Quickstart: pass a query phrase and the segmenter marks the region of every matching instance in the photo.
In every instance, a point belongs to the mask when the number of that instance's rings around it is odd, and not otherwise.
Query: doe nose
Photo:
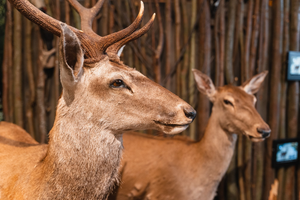
[[[268,127],[268,129],[261,128],[257,128],[257,132],[261,134],[263,138],[266,138],[270,136],[271,131]]]
[[[190,108],[184,108],[184,112],[186,117],[190,119],[194,120],[196,116],[196,112],[192,107]]]

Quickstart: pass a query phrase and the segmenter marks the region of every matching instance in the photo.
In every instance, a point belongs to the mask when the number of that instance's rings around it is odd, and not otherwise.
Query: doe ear
[[[193,71],[198,90],[205,95],[207,95],[210,100],[212,101],[214,100],[214,96],[216,92],[216,91],[215,87],[211,79],[205,74],[199,71],[199,70],[194,69],[191,71]]]
[[[262,73],[256,75],[242,84],[241,88],[247,93],[249,94],[253,94],[257,93],[260,88],[261,85],[265,78],[268,73],[268,71],[265,71],[261,72]]]
[[[62,23],[60,24],[61,28],[60,49],[60,58],[61,64],[60,68],[61,76],[61,81],[64,88],[67,89],[67,87],[71,86],[76,82],[77,82],[81,75],[83,70],[84,55],[83,51],[81,47],[81,44],[75,33],[66,25],[66,24]]]

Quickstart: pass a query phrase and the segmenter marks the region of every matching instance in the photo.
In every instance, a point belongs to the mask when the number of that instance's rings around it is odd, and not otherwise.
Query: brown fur
[[[185,115],[186,110],[193,112],[193,108],[181,99],[164,88],[148,79],[140,73],[124,65],[120,62],[116,65],[111,62],[108,56],[103,56],[99,62],[85,66],[83,62],[84,58],[78,37],[65,25],[61,25],[62,33],[60,47],[60,76],[63,89],[63,93],[58,103],[54,125],[49,134],[49,145],[38,144],[24,130],[13,124],[0,122],[0,200],[23,199],[29,200],[34,199],[106,199],[113,186],[118,180],[118,175],[117,171],[119,166],[122,148],[122,134],[124,130],[154,129],[162,131],[168,128],[165,133],[174,134],[186,129],[193,119],[189,118]],[[111,87],[111,83],[120,78],[131,90],[125,87],[115,88]],[[169,128],[168,122],[176,125]],[[74,51],[69,55],[68,49]],[[166,124],[164,125],[156,123],[156,121]]]
[[[257,132],[257,128],[262,128],[269,132],[269,127],[262,119],[254,108],[255,98],[252,94],[248,94],[241,88],[233,86],[225,86],[215,90],[210,79],[201,73],[202,77],[198,83],[201,91],[209,97],[214,104],[212,113],[205,131],[204,136],[200,142],[192,142],[182,137],[181,139],[160,138],[151,136],[147,136],[137,133],[125,133],[123,137],[124,147],[121,172],[122,176],[116,199],[119,200],[212,200],[215,194],[218,185],[227,169],[233,154],[237,136],[243,134],[248,137],[253,136],[253,141],[263,141],[264,139],[261,134]],[[224,99],[232,101],[233,106],[224,103]],[[260,78],[264,78],[267,73],[262,73]],[[259,87],[261,84],[252,86],[252,88]]]

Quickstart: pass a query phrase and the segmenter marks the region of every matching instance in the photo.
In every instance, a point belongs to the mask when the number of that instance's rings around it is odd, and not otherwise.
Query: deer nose
[[[257,128],[257,132],[261,134],[263,138],[266,138],[270,136],[271,130],[272,129],[266,128],[268,129],[261,128]]]
[[[196,112],[192,107],[188,108],[185,108],[183,109],[186,117],[193,120],[195,119],[197,113]]]

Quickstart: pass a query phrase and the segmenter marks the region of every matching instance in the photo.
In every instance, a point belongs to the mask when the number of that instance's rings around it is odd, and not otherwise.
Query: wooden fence
[[[211,109],[211,105],[205,96],[199,94],[195,87],[191,69],[196,68],[211,76],[216,86],[220,86],[224,84],[233,84],[238,85],[253,75],[264,70],[269,70],[268,78],[257,95],[257,109],[272,129],[272,136],[263,143],[251,143],[244,136],[240,136],[237,143],[236,152],[227,173],[219,187],[217,199],[224,200],[266,200],[275,178],[279,180],[279,187],[278,200],[297,200],[300,196],[300,170],[294,166],[277,170],[271,169],[271,156],[272,140],[279,138],[293,138],[299,136],[299,82],[290,82],[286,81],[287,51],[299,51],[300,23],[300,0],[217,0],[213,1],[205,0],[145,0],[145,24],[153,12],[157,12],[157,16],[154,24],[149,33],[126,47],[121,59],[128,65],[135,68],[152,79],[161,84],[197,108],[198,115],[195,121],[185,133],[195,140],[199,140],[206,126]],[[6,18],[3,61],[2,70],[2,97],[4,118],[23,127],[37,140],[41,142],[47,142],[47,134],[51,128],[54,120],[56,104],[61,92],[58,70],[58,60],[56,52],[58,41],[45,33],[42,39],[40,28],[26,19],[13,9],[8,2],[6,6]],[[93,24],[93,29],[100,35],[105,35],[119,30],[130,24],[137,14],[139,6],[139,0],[107,0]],[[79,16],[65,1],[55,0],[45,0],[46,12],[55,18],[79,28]],[[97,0],[83,0],[83,4],[88,7]],[[37,6],[37,0],[32,0]]]

